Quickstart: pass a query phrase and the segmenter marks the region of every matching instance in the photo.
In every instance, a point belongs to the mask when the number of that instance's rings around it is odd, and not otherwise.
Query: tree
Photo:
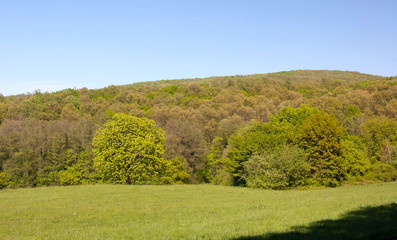
[[[169,120],[165,128],[167,135],[165,144],[166,146],[166,151],[165,155],[167,159],[172,159],[181,156],[185,159],[186,163],[187,170],[191,177],[191,181],[195,183],[200,181],[202,177],[202,172],[204,169],[206,164],[203,159],[204,154],[206,151],[206,144],[203,131],[199,124],[196,123],[192,120],[188,121],[187,119],[181,120],[177,119]]]
[[[366,147],[368,156],[374,161],[372,162],[378,161],[391,162],[397,159],[393,159],[393,149],[397,147],[397,122],[396,120],[384,117],[379,117],[368,120],[362,127],[361,136]]]
[[[306,160],[305,154],[303,150],[295,146],[282,146],[268,152],[260,156],[257,155],[252,157],[242,165],[244,165],[245,175],[242,177],[246,180],[247,186],[257,188],[263,188],[282,189],[305,185],[305,179],[310,175],[310,165]]]
[[[252,156],[257,155],[261,155],[270,150],[285,144],[286,138],[283,129],[279,129],[277,124],[269,123],[251,123],[251,124],[241,129],[232,135],[229,139],[229,143],[227,151],[227,156],[231,161],[233,166],[232,168],[234,180],[234,185],[245,185],[245,179],[243,178],[245,171],[243,166],[244,162],[248,161]]]
[[[346,165],[343,156],[343,151],[342,138],[345,133],[345,129],[342,127],[334,116],[324,113],[319,113],[313,115],[304,121],[298,137],[299,145],[304,149],[308,156],[308,160],[311,165],[311,170],[314,180],[322,185],[331,186],[339,185],[341,181],[345,178],[346,172]]]
[[[163,160],[165,133],[154,122],[145,118],[139,118],[125,114],[116,113],[112,117],[111,121],[107,122],[96,134],[93,140],[94,164],[102,181],[114,183],[142,184],[155,183],[155,184],[162,183],[166,174],[166,168],[170,165],[169,161]]]
[[[278,131],[276,132],[282,132],[285,136],[287,142],[291,144],[296,142],[296,139],[300,129],[304,121],[311,116],[317,113],[320,113],[321,111],[315,108],[309,107],[303,103],[299,108],[286,107],[280,110],[277,114],[272,117],[271,122],[277,125]]]
[[[350,177],[359,176],[363,176],[370,168],[371,163],[370,162],[366,155],[363,143],[362,143],[360,138],[356,136],[347,136],[343,141],[343,155],[347,165],[347,172]]]
[[[244,185],[246,180],[245,175],[244,162],[248,161],[253,155],[262,155],[269,151],[288,144],[295,144],[297,141],[297,136],[302,125],[305,120],[316,113],[320,113],[320,111],[302,104],[299,108],[286,107],[280,110],[277,115],[273,116],[270,122],[266,123],[252,123],[248,126],[239,130],[229,138],[229,144],[227,154],[228,158],[234,163],[234,170],[235,184]]]

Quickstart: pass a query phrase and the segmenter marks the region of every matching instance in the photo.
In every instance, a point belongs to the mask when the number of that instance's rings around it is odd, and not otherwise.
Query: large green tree
[[[239,130],[229,138],[229,143],[227,155],[230,160],[234,163],[234,170],[235,184],[244,185],[246,172],[243,166],[245,162],[255,155],[265,155],[270,151],[289,144],[295,144],[297,141],[297,137],[304,121],[311,116],[321,111],[304,105],[304,104],[297,108],[287,107],[280,110],[277,115],[273,116],[270,122],[266,123],[253,123],[245,128]]]
[[[345,133],[344,129],[333,115],[331,115],[324,113],[319,113],[313,115],[304,121],[300,130],[300,134],[298,136],[299,145],[304,149],[308,156],[308,160],[311,166],[311,170],[314,180],[322,185],[331,186],[339,185],[346,175],[347,167],[343,155],[343,150],[342,139]]]
[[[396,120],[384,117],[379,117],[368,120],[363,126],[362,129],[361,136],[365,145],[366,145],[368,157],[370,157],[374,161],[381,161],[387,163],[391,163],[397,160],[397,122]]]
[[[101,129],[96,134],[93,140],[94,164],[102,181],[114,183],[141,184],[155,184],[167,182],[166,171],[170,164],[170,162],[162,158],[164,151],[164,143],[165,135],[163,130],[158,127],[154,122],[145,118],[140,118],[124,114],[114,114],[109,122],[105,123]]]

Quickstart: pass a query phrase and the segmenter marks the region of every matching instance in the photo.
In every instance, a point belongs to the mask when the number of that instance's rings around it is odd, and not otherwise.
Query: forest
[[[12,188],[103,183],[148,184],[205,183],[275,189],[300,188],[322,186],[334,187],[343,184],[359,184],[395,181],[397,177],[397,77],[385,77],[346,71],[297,70],[276,73],[148,82],[94,89],[67,89],[52,93],[38,91],[12,96],[0,96],[0,188]]]

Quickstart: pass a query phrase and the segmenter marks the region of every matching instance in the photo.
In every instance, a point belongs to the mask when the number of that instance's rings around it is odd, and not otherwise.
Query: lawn
[[[397,235],[397,182],[357,186],[351,186],[329,189],[278,191],[208,185],[166,185],[162,186],[96,185],[7,190],[0,191],[0,239],[252,239],[394,239]]]

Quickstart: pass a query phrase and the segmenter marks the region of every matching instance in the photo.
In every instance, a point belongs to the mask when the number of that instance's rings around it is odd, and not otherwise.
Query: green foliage
[[[345,127],[349,134],[355,135],[359,135],[362,122],[363,122],[363,115],[359,108],[356,107],[350,104],[349,104],[345,112],[344,113],[343,122],[342,122],[344,127]]]
[[[304,151],[295,146],[283,146],[269,152],[261,156],[254,156],[244,163],[244,167],[245,173],[244,178],[246,181],[247,186],[257,188],[285,189],[305,185],[305,180],[309,177],[310,171],[310,165],[307,161]]]
[[[381,117],[377,117],[369,120],[365,122],[362,128],[361,136],[366,147],[368,156],[374,161],[381,161],[390,162],[397,159],[395,157],[396,153],[393,149],[397,146],[397,121],[393,119]]]
[[[232,186],[234,184],[234,180],[233,175],[231,170],[225,167],[226,168],[218,168],[214,170],[216,171],[212,171],[213,177],[211,180],[211,183],[218,185]],[[227,158],[224,158],[220,159],[221,164],[227,166],[231,166],[232,164],[232,162]]]
[[[59,181],[61,185],[79,185],[87,182],[86,181],[84,178],[82,171],[82,167],[76,164],[66,168],[66,170],[60,171],[59,174]]]
[[[164,182],[166,183],[177,184],[189,183],[190,179],[190,174],[188,173],[187,172],[185,164],[185,160],[184,158],[180,156],[181,157],[176,157],[172,159],[167,168],[166,173],[165,175],[168,176],[168,183],[166,179]]]
[[[287,139],[283,136],[283,132],[280,132],[278,126],[274,124],[270,123],[253,123],[244,129],[232,135],[229,140],[229,145],[228,149],[227,156],[233,163],[233,175],[235,179],[235,184],[240,185],[244,185],[245,183],[244,179],[242,178],[244,174],[243,163],[247,161],[251,156],[256,155],[260,155],[268,151],[277,147],[285,144],[286,140]]]
[[[318,109],[309,107],[304,104],[297,108],[293,108],[289,106],[282,109],[275,115],[271,118],[271,122],[277,125],[279,130],[280,134],[284,134],[288,143],[296,143],[297,136],[304,121],[311,116],[315,114],[320,112]]]
[[[0,189],[2,189],[6,187],[7,185],[7,183],[5,179],[4,172],[0,172]]]
[[[203,179],[204,177],[206,165],[202,159],[206,150],[206,143],[204,138],[203,129],[195,122],[193,121],[170,119],[165,127],[167,135],[165,144],[166,148],[165,157],[168,159],[172,159],[176,156],[182,156],[185,160],[187,170],[191,177],[191,182],[196,183]]]
[[[280,110],[277,115],[273,116],[270,123],[253,123],[245,129],[241,130],[233,135],[229,139],[228,158],[233,162],[234,168],[234,175],[236,184],[244,184],[246,178],[243,178],[245,171],[243,168],[243,163],[247,161],[251,157],[255,155],[262,155],[269,151],[277,148],[286,144],[294,144],[298,142],[297,138],[303,123],[306,119],[315,114],[320,113],[320,111],[314,108],[309,107],[305,105],[302,105],[298,108],[287,107]]]
[[[346,176],[346,167],[345,160],[343,157],[343,150],[342,139],[345,134],[345,131],[334,116],[324,113],[319,113],[314,115],[313,115],[304,121],[298,137],[299,145],[304,149],[307,154],[309,162],[311,166],[311,170],[314,180],[315,180],[322,185],[331,186],[339,185]]]
[[[167,86],[162,88],[161,91],[166,92],[170,94],[175,94],[176,92],[179,88],[177,85],[170,85],[172,86]]]
[[[8,120],[0,126],[0,161],[4,175],[4,180],[9,188],[23,187],[30,187],[59,184],[59,172],[65,170],[74,164],[80,164],[82,173],[87,178],[92,177],[89,173],[92,169],[91,143],[92,135],[96,128],[92,122],[83,120],[69,121],[57,120],[59,121],[48,121],[33,119],[27,120]]]
[[[125,113],[138,117],[147,117],[153,120],[168,133],[165,145],[165,158],[170,160],[183,155],[187,171],[190,175],[190,183],[208,182],[230,184],[231,177],[238,184],[244,185],[242,163],[246,161],[254,154],[260,154],[282,145],[300,145],[298,137],[304,121],[311,116],[322,111],[335,115],[349,134],[362,138],[367,156],[373,165],[379,162],[393,165],[397,157],[397,146],[393,131],[393,124],[378,123],[373,119],[392,119],[387,121],[393,122],[397,117],[397,103],[396,99],[397,81],[395,77],[387,78],[354,72],[338,71],[320,71],[301,70],[288,72],[195,79],[169,80],[108,87],[94,90],[84,89],[68,89],[52,93],[37,92],[15,96],[0,96],[0,170],[4,176],[4,181],[15,187],[51,185],[61,184],[59,175],[76,164],[83,168],[78,168],[84,178],[92,182],[99,179],[92,166],[93,156],[91,152],[93,138],[96,128],[102,126],[114,113]],[[346,163],[347,175],[365,179],[371,170],[367,170],[360,144],[344,143],[343,148],[345,153],[342,157]],[[258,128],[250,132],[245,127],[248,122],[264,122],[266,130]],[[173,182],[169,175],[165,182]],[[86,154],[84,158],[80,157],[81,153]]]
[[[366,155],[365,151],[364,146],[359,138],[355,136],[349,136],[343,140],[343,157],[345,160],[347,168],[347,173],[351,176],[363,176],[370,169],[371,165],[370,161],[369,160]]]
[[[34,152],[30,150],[22,151],[13,153],[10,159],[4,163],[3,167],[5,184],[10,188],[29,187],[33,187],[37,185],[37,162],[34,155]]]
[[[367,179],[372,180],[386,182],[396,181],[397,179],[397,163],[395,162],[394,164],[378,163],[373,164],[367,176],[366,177]]]
[[[345,118],[347,119],[355,117],[360,117],[362,114],[360,110],[356,107],[350,104],[349,104],[344,114]]]
[[[162,158],[164,151],[164,143],[165,136],[163,131],[152,121],[145,118],[139,118],[124,114],[114,114],[111,121],[106,123],[96,134],[93,140],[94,164],[104,182],[136,184],[156,184],[163,183],[168,164],[170,163]]]
[[[225,185],[233,185],[233,176],[232,174],[234,169],[233,162],[228,158],[223,156],[223,151],[224,153],[225,147],[224,138],[218,137],[213,140],[213,145],[210,152],[206,156],[206,160],[209,167],[211,176],[207,177],[209,181],[214,184]]]
[[[306,119],[311,116],[321,112],[317,109],[312,107],[308,107],[307,105],[303,104],[301,106],[297,108],[293,108],[289,106],[282,109],[276,114],[278,115],[274,115],[271,120],[273,122],[282,124],[283,123],[288,123],[293,125],[294,126],[301,126]]]

